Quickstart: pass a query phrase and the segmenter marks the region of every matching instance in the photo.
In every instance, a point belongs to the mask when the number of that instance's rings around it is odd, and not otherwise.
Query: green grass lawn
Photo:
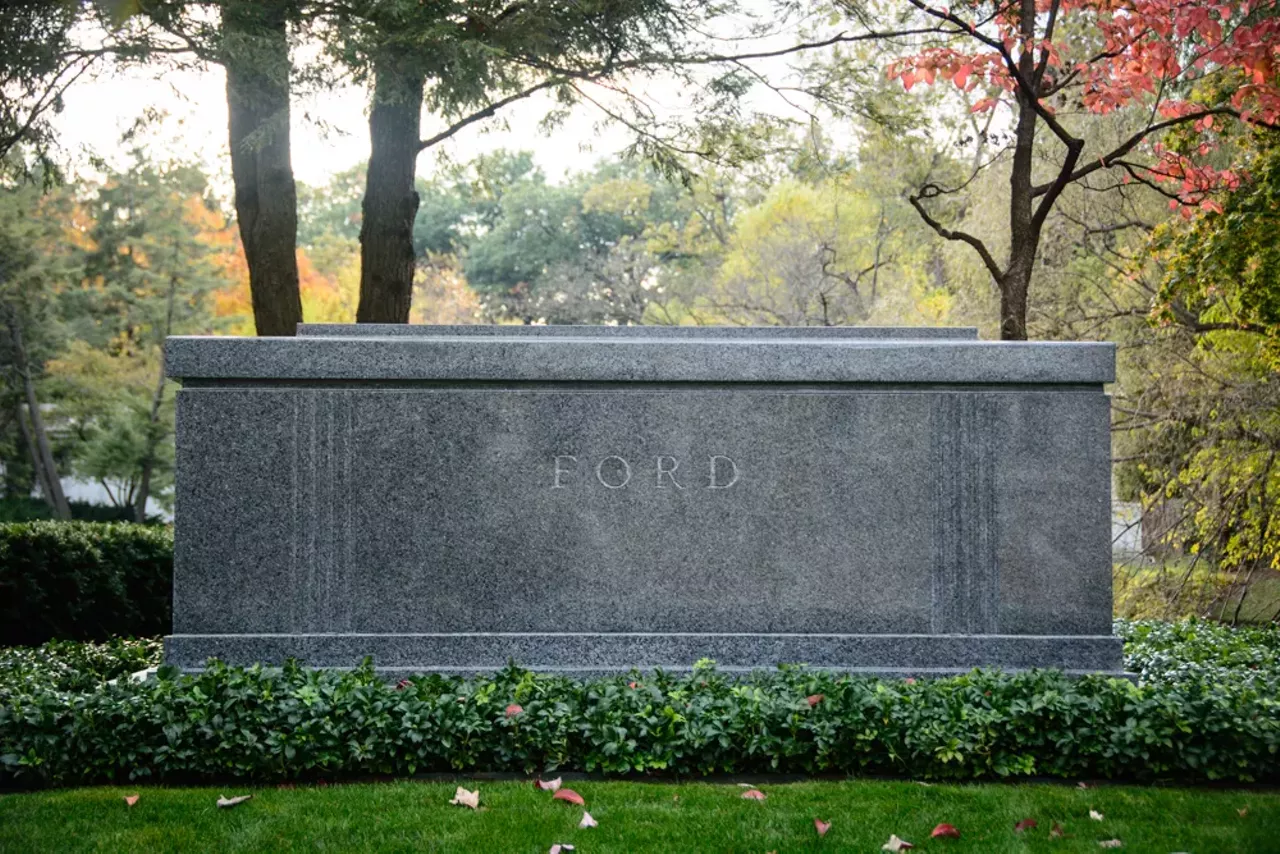
[[[1104,786],[1082,789],[1067,785],[924,785],[908,782],[815,782],[762,785],[767,801],[742,800],[743,788],[734,785],[626,783],[583,781],[565,783],[583,796],[598,828],[578,829],[584,808],[557,801],[525,782],[466,782],[482,796],[480,811],[449,805],[456,784],[409,782],[287,789],[106,787],[0,796],[0,852],[415,852],[442,851],[493,854],[547,852],[555,842],[576,845],[575,854],[634,852],[879,852],[892,833],[915,844],[918,851],[979,852],[1097,852],[1100,840],[1121,839],[1124,851],[1207,854],[1280,851],[1280,792]],[[961,839],[929,839],[930,830],[943,821],[960,829]],[[217,809],[216,798],[250,793],[254,799],[232,809]],[[817,817],[833,824],[825,838],[819,839],[812,822]],[[1036,819],[1036,828],[1017,834],[1013,825],[1026,817]],[[1066,837],[1050,838],[1053,822],[1062,824]],[[141,795],[133,808],[123,802],[128,794]],[[1102,813],[1103,821],[1091,820],[1090,809]]]

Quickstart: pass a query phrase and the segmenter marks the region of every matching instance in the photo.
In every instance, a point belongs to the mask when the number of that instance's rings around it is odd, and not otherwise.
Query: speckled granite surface
[[[1115,372],[1112,345],[812,336],[793,331],[645,337],[599,329],[562,337],[524,332],[458,335],[455,328],[341,337],[329,326],[316,336],[291,339],[169,339],[168,368],[186,387],[179,393],[174,626],[167,659],[189,669],[214,655],[239,664],[296,656],[318,666],[352,666],[369,654],[385,672],[484,670],[507,663],[582,673],[655,666],[678,669],[706,656],[735,669],[795,662],[869,672],[927,675],[984,665],[1115,672],[1121,668],[1120,642],[1110,636],[1109,409],[1103,386]]]

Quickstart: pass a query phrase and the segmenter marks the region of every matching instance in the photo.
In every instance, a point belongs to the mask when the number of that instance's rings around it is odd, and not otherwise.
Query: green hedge
[[[1116,632],[1126,639],[1126,665],[1141,677],[1138,684],[1098,677],[1070,679],[1051,671],[1010,674],[978,671],[953,679],[912,681],[854,678],[793,667],[734,679],[705,664],[688,676],[634,675],[582,682],[512,669],[478,680],[425,676],[398,685],[385,683],[368,667],[353,672],[227,668],[217,664],[199,677],[161,671],[160,678],[142,684],[117,677],[159,662],[155,640],[100,645],[53,643],[37,649],[0,651],[0,786],[72,785],[131,780],[178,782],[239,779],[261,781],[411,774],[431,771],[553,773],[568,769],[623,774],[799,773],[876,774],[932,779],[1107,778],[1142,780],[1280,782],[1280,630],[1235,630],[1194,621],[1173,624],[1117,621]]]
[[[104,640],[116,635],[146,636],[166,633],[170,630],[173,550],[172,531],[167,527],[123,523],[37,522],[0,524],[0,645],[35,645],[50,639],[81,640]]]
[[[795,668],[731,679],[706,666],[685,677],[631,675],[579,683],[563,677],[535,675],[515,668],[476,681],[427,675],[399,685],[387,684],[368,667],[353,672],[235,669],[216,664],[199,677],[165,673],[146,684],[125,680],[71,693],[33,680],[0,689],[0,782],[21,786],[78,785],[107,781],[291,780],[450,771],[661,773],[686,775],[769,772],[906,776],[925,779],[1100,778],[1194,782],[1212,780],[1275,782],[1280,779],[1280,696],[1275,679],[1204,680],[1187,677],[1139,685],[1101,677],[1070,679],[1049,671],[1008,674],[981,672],[944,680],[904,681],[852,678]]]

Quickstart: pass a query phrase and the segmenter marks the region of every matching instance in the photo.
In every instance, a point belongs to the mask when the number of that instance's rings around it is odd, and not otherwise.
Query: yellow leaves
[[[652,185],[645,181],[632,178],[620,178],[603,182],[589,188],[582,198],[583,211],[589,213],[606,213],[631,218],[643,217],[647,214],[653,190]]]

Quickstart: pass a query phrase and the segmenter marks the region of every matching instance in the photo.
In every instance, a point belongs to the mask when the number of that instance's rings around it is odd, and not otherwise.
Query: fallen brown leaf
[[[1097,821],[1104,821],[1104,816],[1101,812],[1091,809],[1089,814],[1091,819]]]
[[[882,846],[882,850],[892,852],[899,852],[905,850],[914,849],[914,845],[900,838],[895,835],[891,834],[888,842]]]
[[[465,806],[474,810],[478,809],[480,796],[478,789],[475,791],[470,791],[460,786],[456,788],[455,797],[449,801],[452,805]]]
[[[806,701],[811,708],[824,700],[824,695],[819,694],[807,696]]]
[[[1027,818],[1015,824],[1014,829],[1017,832],[1023,832],[1027,830],[1035,828],[1037,824],[1036,820],[1032,818]]]
[[[1123,847],[1122,841],[1118,839],[1107,840],[1099,841],[1099,846],[1103,848],[1112,849],[1117,849]]]
[[[583,816],[578,826],[581,829],[593,828],[598,826],[597,821],[591,816],[589,812],[584,811]]]
[[[831,822],[825,822],[819,819],[815,818],[814,821],[815,828],[819,837],[824,837],[831,827]]]
[[[1065,837],[1065,833],[1061,824],[1055,821],[1052,825],[1049,835],[1050,838],[1061,838]]]
[[[230,798],[221,795],[216,802],[218,808],[231,808],[252,799],[252,795],[243,795]]]
[[[505,710],[505,716],[508,718],[521,714],[523,710],[522,706],[513,703],[507,706]]]
[[[535,787],[541,790],[555,792],[561,787],[562,778],[559,777],[549,781],[544,781],[538,778],[535,779],[534,784]]]
[[[1241,808],[1237,809],[1237,812],[1240,818],[1244,818],[1248,815],[1249,811],[1248,806]]]
[[[933,830],[931,834],[931,838],[954,838],[958,839],[961,835],[957,828],[950,824],[946,823],[939,823]]]
[[[581,806],[585,806],[585,801],[582,796],[570,789],[559,788],[553,793],[553,799],[560,800],[575,804]]]
[[[140,796],[137,794],[132,795],[124,796],[124,800],[127,806],[130,807],[134,806],[138,801]]]
[[[762,791],[753,788],[743,792],[740,798],[761,801],[766,800],[766,795]]]

